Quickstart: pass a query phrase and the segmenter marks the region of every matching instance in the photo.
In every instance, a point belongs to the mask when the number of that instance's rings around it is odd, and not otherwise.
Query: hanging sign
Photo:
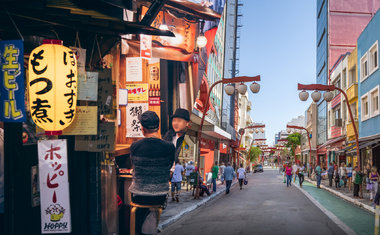
[[[55,140],[42,140],[38,141],[39,174],[41,206],[41,234],[50,233],[71,233],[71,219],[70,200],[67,164],[67,142],[63,139],[57,139]]]
[[[0,79],[1,83],[0,87],[0,121],[7,122],[25,122],[26,120],[24,100],[24,54],[23,41],[19,40],[13,40],[11,41],[0,41]]]
[[[77,61],[78,69],[78,78],[85,78],[86,76],[85,65],[86,67],[86,49],[74,47],[70,47],[74,53],[76,57]]]
[[[78,100],[89,101],[97,101],[98,95],[98,72],[86,72],[86,76],[78,76]]]
[[[75,141],[75,151],[101,152],[114,152],[115,148],[115,123],[113,122],[109,122],[105,123],[100,123],[98,129],[98,133],[97,135],[85,136],[76,136]]]
[[[29,79],[28,83],[29,101],[31,116],[36,125],[44,129],[47,135],[57,135],[61,134],[63,129],[69,126],[74,121],[77,99],[77,65],[76,58],[72,50],[57,43],[63,43],[61,41],[53,40],[49,40],[49,43],[55,43],[57,44],[44,44],[36,48],[31,52],[29,60]]]
[[[140,34],[140,57],[143,58],[147,59],[151,59],[152,55],[152,37],[153,36],[149,35]]]
[[[127,90],[128,88],[128,101],[148,101],[148,92],[149,92],[148,88],[148,84],[127,84],[126,87]]]
[[[76,114],[75,118],[73,122],[70,126],[63,130],[63,135],[96,135],[97,133],[97,119],[98,115],[97,114],[97,106],[77,106],[76,109]]]
[[[100,114],[112,114],[113,85],[112,84],[112,70],[110,69],[104,69],[100,71],[97,72],[99,73],[98,78],[98,109]]]
[[[143,113],[148,110],[148,103],[129,103],[127,107],[126,114],[126,118],[127,132],[126,137],[139,138],[144,137],[141,130],[141,125],[139,119],[142,113]]]

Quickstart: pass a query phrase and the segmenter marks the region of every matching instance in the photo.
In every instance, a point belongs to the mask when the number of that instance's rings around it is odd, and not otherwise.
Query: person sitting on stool
[[[173,164],[175,156],[175,149],[174,145],[163,140],[161,140],[158,133],[160,120],[156,113],[151,111],[145,111],[139,118],[142,128],[142,132],[145,138],[135,142],[131,145],[130,152],[133,168],[133,179],[129,191],[132,194],[131,199],[133,203],[141,205],[163,205],[166,199],[169,186],[168,181],[170,177],[170,169]],[[137,234],[145,233],[150,234],[155,234],[157,231],[157,224],[155,231],[147,232],[142,229],[145,218],[148,216],[150,209],[138,209],[136,216],[136,228]]]

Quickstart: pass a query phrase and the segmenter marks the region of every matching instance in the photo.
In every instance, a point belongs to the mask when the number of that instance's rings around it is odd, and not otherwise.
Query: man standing
[[[160,139],[158,131],[159,127],[159,118],[156,113],[150,111],[146,111],[139,118],[142,128],[142,132],[145,138],[135,142],[131,145],[130,152],[133,168],[133,178],[132,183],[128,190],[132,193],[131,198],[132,202],[142,205],[163,205],[165,201],[169,185],[168,180],[170,176],[170,169],[174,161],[174,156],[175,150],[174,146]],[[138,234],[141,230],[142,224],[146,217],[149,213],[149,209],[138,209],[136,217],[136,227]],[[157,229],[153,227],[152,231],[157,231]],[[157,211],[153,211],[150,213],[157,213]],[[152,222],[156,224],[156,220]]]
[[[224,162],[222,162],[219,168],[220,170],[219,169],[221,183],[224,184],[224,171],[225,167]]]
[[[215,161],[215,163],[213,167],[212,168],[212,180],[213,188],[213,192],[216,192],[216,181],[218,177],[219,169],[217,161]]]
[[[177,109],[172,117],[172,128],[174,129],[169,129],[166,133],[163,139],[174,144],[175,148],[175,161],[178,161],[179,154],[180,154],[183,141],[185,137],[186,132],[190,122],[190,115],[188,111],[189,110],[178,108],[180,109]]]
[[[316,176],[317,182],[317,188],[321,188],[320,187],[322,176],[321,177],[322,170],[319,163],[318,165],[317,163],[317,167],[315,169]]]
[[[329,182],[329,186],[332,187],[332,184],[334,172],[334,168],[335,162],[332,162],[334,163],[330,164],[328,170],[327,170]]]
[[[172,201],[176,201],[179,202],[179,196],[181,188],[182,179],[182,175],[184,171],[184,170],[183,166],[178,162],[180,161],[176,161],[176,163],[171,181],[171,189]]]
[[[240,163],[240,168],[237,170],[239,183],[240,189],[241,190],[242,190],[243,184],[244,178],[245,180],[246,174],[245,170],[242,163],[241,165]]]
[[[231,166],[231,164],[232,163],[228,162],[227,166],[224,170],[224,178],[226,182],[226,194],[229,194],[231,185],[232,183],[232,181],[234,177],[234,170]]]
[[[193,162],[194,161],[190,161],[188,165],[187,165],[185,169],[186,183],[187,181],[186,191],[188,191],[188,188],[190,184],[190,174],[194,172],[195,168]]]

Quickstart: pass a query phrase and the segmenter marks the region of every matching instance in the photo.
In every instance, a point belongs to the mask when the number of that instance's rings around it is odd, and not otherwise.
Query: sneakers
[[[178,194],[175,199],[178,204],[179,200]]]

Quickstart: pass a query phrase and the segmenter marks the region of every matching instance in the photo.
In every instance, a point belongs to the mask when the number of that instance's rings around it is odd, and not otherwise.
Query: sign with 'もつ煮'
[[[58,44],[44,44],[34,49],[30,54],[29,63],[29,79],[28,84],[29,100],[31,116],[36,125],[47,131],[56,132],[60,132],[67,127],[73,122],[76,110],[77,94],[77,64],[74,52],[68,48]]]
[[[24,55],[23,40],[12,40],[10,41],[0,41],[0,81],[2,81],[0,87],[0,121],[7,122],[22,122],[26,121],[24,95],[25,90],[24,87]]]
[[[40,189],[41,221],[41,234],[50,233],[71,233],[71,219],[70,200],[67,161],[67,142],[63,139],[57,139],[55,140],[43,140],[38,142],[39,175]]]

